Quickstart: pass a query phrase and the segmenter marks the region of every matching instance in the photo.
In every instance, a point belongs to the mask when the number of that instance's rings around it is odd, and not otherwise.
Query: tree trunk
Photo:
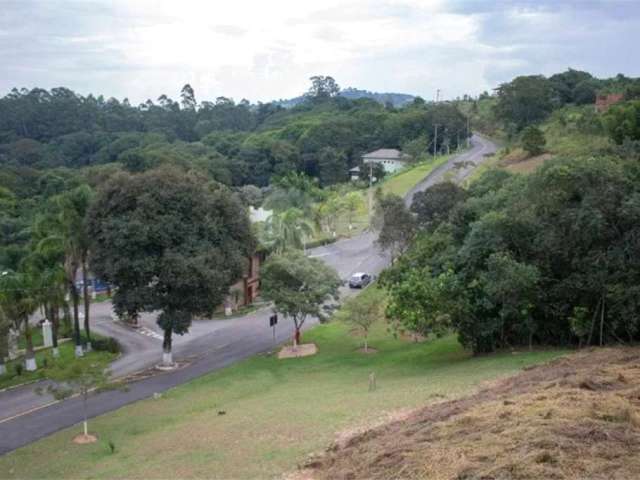
[[[84,437],[88,436],[88,431],[87,410],[87,404],[88,390],[84,390],[82,394],[83,398],[83,414],[84,418],[83,423]]]
[[[87,264],[86,259],[83,259],[82,264],[83,287],[84,307],[84,327],[86,335],[87,341],[86,350],[91,351],[90,319],[90,299],[88,291],[87,278]]]
[[[165,366],[173,366],[174,364],[172,358],[172,330],[173,329],[169,328],[164,330],[163,349],[163,359],[162,364]]]
[[[0,332],[0,376],[4,375],[6,372],[5,358],[8,356],[8,329]]]
[[[83,357],[83,351],[81,341],[80,327],[79,320],[79,296],[74,282],[72,281],[70,284],[73,307],[74,334],[75,344],[75,357]]]
[[[592,338],[595,326],[595,323],[600,305],[601,301],[601,299],[599,299],[597,304],[593,315],[589,334],[587,342],[587,346],[591,346]]]
[[[32,336],[31,325],[30,327],[28,316],[24,318],[25,328],[25,339],[26,343],[25,366],[27,371],[33,371],[37,370],[37,366],[34,352]]]
[[[364,352],[367,353],[368,351],[368,341],[367,336],[365,333],[364,340]]]
[[[602,298],[601,318],[600,325],[600,345],[602,348],[603,344],[603,337],[604,323],[605,311],[606,299],[603,293]]]
[[[59,310],[57,304],[51,307],[50,315],[52,326],[52,353],[54,358],[59,357],[58,342],[58,334],[60,321],[59,320]]]

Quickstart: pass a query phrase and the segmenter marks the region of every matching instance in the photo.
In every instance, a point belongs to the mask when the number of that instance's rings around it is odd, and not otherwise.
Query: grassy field
[[[405,195],[435,168],[447,162],[451,158],[448,155],[440,156],[435,159],[431,158],[427,161],[416,165],[393,176],[383,181],[381,185],[382,191],[387,194],[390,193],[401,196]]]
[[[470,392],[481,382],[514,373],[526,365],[547,360],[560,353],[556,351],[516,352],[473,358],[450,336],[426,343],[409,343],[391,336],[381,321],[370,335],[370,343],[379,353],[366,355],[357,351],[362,339],[351,335],[347,327],[339,322],[321,325],[304,334],[304,341],[317,343],[319,355],[300,359],[278,360],[272,355],[255,357],[167,392],[162,398],[145,400],[90,421],[90,430],[98,435],[100,441],[91,445],[76,445],[70,442],[80,427],[71,428],[1,457],[0,468],[3,478],[156,478],[197,477],[236,478],[272,478],[296,468],[310,453],[320,451],[329,445],[339,432],[374,423],[397,412]],[[368,392],[368,377],[374,371],[378,389]],[[115,444],[115,453],[110,453],[108,442]],[[364,294],[377,294],[368,288]]]

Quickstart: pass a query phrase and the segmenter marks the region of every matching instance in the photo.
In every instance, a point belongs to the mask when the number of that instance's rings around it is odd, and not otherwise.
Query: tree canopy
[[[207,182],[195,175],[187,175],[172,169],[162,169],[136,175],[120,174],[115,176],[100,189],[90,217],[89,229],[93,240],[92,267],[100,277],[118,287],[113,297],[114,308],[118,314],[134,317],[143,311],[160,311],[158,323],[165,333],[165,353],[171,352],[171,333],[184,334],[188,329],[194,316],[211,314],[214,308],[222,303],[229,288],[241,275],[247,258],[252,252],[254,244],[247,217],[241,206],[226,188]]]

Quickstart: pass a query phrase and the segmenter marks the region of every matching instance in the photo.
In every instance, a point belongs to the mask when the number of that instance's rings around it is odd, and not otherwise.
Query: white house
[[[382,165],[386,173],[392,173],[402,169],[406,166],[410,157],[407,155],[396,149],[379,149],[375,151],[367,153],[362,156],[363,162],[366,165],[371,162]]]

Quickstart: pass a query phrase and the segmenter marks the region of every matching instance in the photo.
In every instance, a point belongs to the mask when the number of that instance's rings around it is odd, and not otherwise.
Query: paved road
[[[243,317],[227,320],[196,320],[189,334],[176,337],[174,344],[174,357],[185,362],[184,368],[131,382],[126,392],[116,390],[102,393],[93,397],[88,403],[89,416],[93,417],[111,411],[138,400],[146,398],[253,355],[271,350],[278,344],[292,338],[293,328],[290,322],[281,321],[277,328],[275,343],[272,331],[268,326],[269,309],[265,308]],[[82,411],[79,398],[49,404],[53,399],[46,397],[33,397],[33,385],[0,393],[0,455],[82,421]],[[151,313],[142,318],[142,329],[134,330],[111,320],[110,304],[104,303],[93,306],[94,331],[116,337],[121,341],[125,354],[111,366],[116,376],[124,376],[154,365],[160,360],[161,337]],[[388,259],[375,248],[375,234],[364,233],[355,237],[309,251],[310,256],[320,258],[335,268],[344,280],[357,270],[378,274],[388,263]],[[496,148],[491,142],[478,136],[473,136],[471,149],[453,158],[430,174],[407,195],[408,204],[415,192],[423,190],[440,181],[451,171],[453,181],[461,181]],[[316,323],[312,320],[307,322],[306,328]],[[344,296],[353,293],[343,289]]]

